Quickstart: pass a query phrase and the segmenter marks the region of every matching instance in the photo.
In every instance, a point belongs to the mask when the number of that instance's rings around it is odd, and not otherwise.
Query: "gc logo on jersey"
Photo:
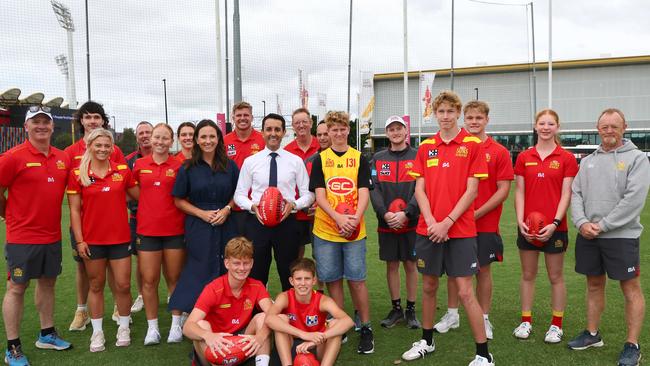
[[[318,323],[318,315],[307,315],[305,321],[306,326],[311,327],[316,326]]]
[[[234,144],[228,144],[227,147],[227,155],[230,156],[235,156],[236,154],[236,149]]]
[[[344,196],[352,192],[357,188],[353,180],[347,177],[332,177],[325,183],[329,191],[336,195]]]

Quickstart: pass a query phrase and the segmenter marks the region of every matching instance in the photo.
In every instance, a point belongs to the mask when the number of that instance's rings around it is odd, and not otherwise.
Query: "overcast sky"
[[[213,0],[159,1],[89,1],[89,13],[92,98],[103,103],[109,114],[116,116],[118,130],[142,120],[161,122],[165,120],[162,78],[166,79],[170,123],[211,118],[222,108],[217,107],[215,4]],[[283,114],[298,107],[298,68],[307,74],[311,108],[316,109],[316,94],[327,94],[327,109],[346,109],[349,0],[264,1],[260,0],[240,0],[243,96],[254,106],[254,115],[261,115],[265,99],[267,112],[276,112],[276,99],[280,100]],[[54,60],[57,54],[67,54],[66,33],[58,24],[49,2],[45,0],[1,0],[0,92],[16,86],[22,90],[22,99],[33,92],[44,92],[46,101],[59,95],[66,98],[65,80]],[[573,0],[553,2],[553,60],[648,55],[650,1],[640,0]],[[522,0],[489,0],[516,5],[495,5],[466,0],[455,0],[455,67],[529,62],[531,58],[530,18]],[[355,0],[353,10],[351,113],[356,114],[360,71],[403,72],[402,0]],[[450,63],[451,1],[408,0],[409,70],[449,68]],[[81,103],[87,100],[84,0],[60,0],[71,9],[77,31],[73,34],[77,99]],[[534,1],[536,54],[538,61],[548,60],[548,0]],[[229,4],[230,39],[232,43],[232,0]],[[221,0],[222,29],[226,23]]]

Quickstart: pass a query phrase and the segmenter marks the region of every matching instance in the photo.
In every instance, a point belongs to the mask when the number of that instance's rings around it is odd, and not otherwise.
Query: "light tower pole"
[[[61,27],[66,30],[67,35],[68,57],[67,55],[69,94],[68,99],[69,108],[76,109],[77,104],[76,93],[76,88],[74,66],[73,39],[73,33],[75,30],[71,14],[68,7],[55,0],[51,0],[51,4],[58,21]]]
[[[70,82],[69,81],[69,69],[67,59],[65,55],[61,54],[54,58],[61,72],[65,76],[66,84],[66,98],[70,104],[72,99]],[[71,140],[73,144],[75,141],[75,130],[74,123],[71,123],[71,133],[72,138]]]

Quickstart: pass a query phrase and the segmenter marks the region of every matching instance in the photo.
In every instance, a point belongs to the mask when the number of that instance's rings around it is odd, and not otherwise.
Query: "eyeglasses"
[[[41,111],[46,113],[50,113],[51,112],[51,108],[46,106],[34,105],[29,107],[29,112],[33,113]]]

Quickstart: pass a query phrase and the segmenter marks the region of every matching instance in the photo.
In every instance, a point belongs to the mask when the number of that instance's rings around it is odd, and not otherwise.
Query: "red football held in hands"
[[[547,219],[543,214],[536,211],[532,211],[528,216],[525,221],[526,226],[528,226],[530,235],[538,235],[542,228],[544,228],[547,224]],[[536,239],[532,239],[532,244],[538,247],[543,247],[544,243]]]
[[[356,213],[356,209],[351,205],[347,203],[343,202],[341,202],[336,206],[335,211],[338,213],[346,215],[353,215]],[[360,225],[357,225],[356,229],[348,236],[344,238],[348,240],[352,240],[354,239],[359,235],[360,229]]]
[[[407,204],[402,198],[396,198],[389,204],[388,211],[394,213],[402,211],[406,210]]]
[[[320,363],[314,355],[314,354],[310,352],[311,353],[301,354],[297,354],[293,362],[293,366],[320,366]]]
[[[273,227],[278,225],[281,221],[285,202],[281,193],[277,187],[268,187],[262,194],[258,207],[259,216],[264,225],[268,227]]]
[[[234,343],[232,347],[223,350],[226,356],[222,356],[217,352],[215,350],[216,358],[213,353],[209,347],[206,348],[204,354],[206,360],[212,364],[219,365],[223,365],[234,366],[239,365],[246,361],[247,358],[243,349],[246,343],[239,343],[244,337],[237,335],[233,336],[225,336],[224,339],[228,340]]]

